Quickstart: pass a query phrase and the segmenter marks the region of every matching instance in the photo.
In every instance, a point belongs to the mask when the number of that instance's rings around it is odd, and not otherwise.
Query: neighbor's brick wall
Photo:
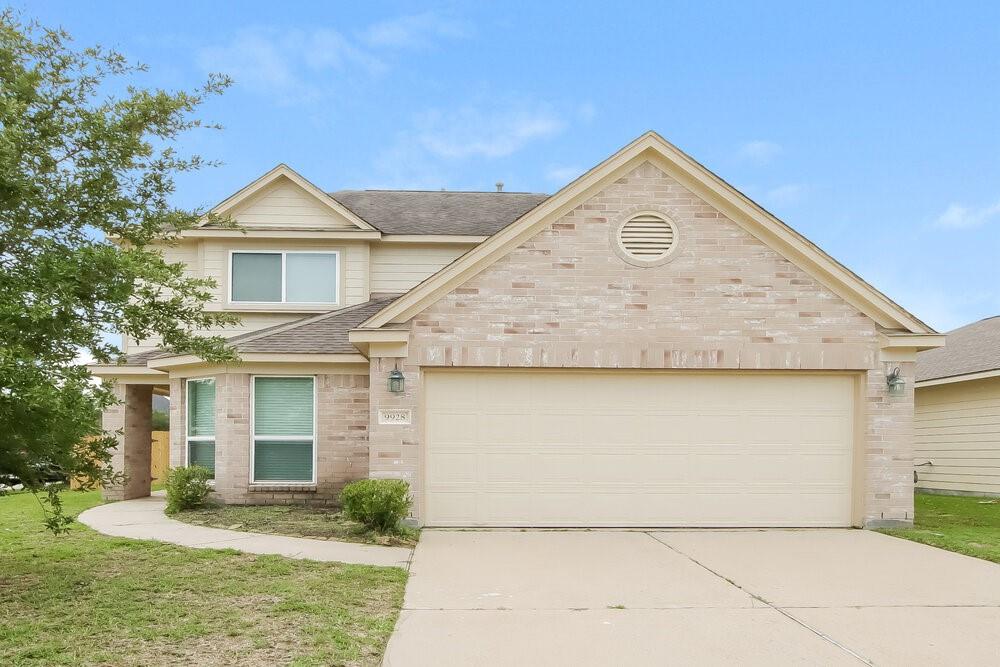
[[[336,502],[339,492],[347,482],[368,477],[368,431],[369,417],[368,376],[355,374],[325,374],[316,376],[317,405],[317,483],[315,491],[267,486],[259,490],[252,489],[250,483],[250,374],[229,373],[216,376],[216,498],[228,503],[246,504],[299,503],[331,504]]]
[[[409,480],[417,499],[422,491],[418,471],[421,424],[421,368],[449,366],[508,367],[785,369],[852,370],[868,373],[865,421],[865,514],[869,519],[913,516],[908,434],[912,428],[912,397],[886,404],[884,375],[878,363],[879,347],[875,323],[653,165],[647,162],[546,228],[517,249],[412,319],[409,357],[399,364],[406,377],[406,394],[391,396],[382,385],[394,361],[372,359],[371,475]],[[623,261],[611,250],[611,228],[631,212],[651,208],[667,213],[677,224],[681,245],[672,261],[657,267],[640,269]],[[378,407],[411,407],[414,421],[410,426],[379,426],[375,417]]]

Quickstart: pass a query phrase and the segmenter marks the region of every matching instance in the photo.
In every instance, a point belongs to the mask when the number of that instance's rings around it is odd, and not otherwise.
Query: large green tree
[[[232,323],[229,315],[204,310],[213,282],[185,276],[182,265],[167,262],[159,250],[197,222],[204,213],[171,205],[176,175],[210,166],[210,162],[175,148],[184,135],[199,128],[215,128],[193,117],[200,104],[229,85],[224,77],[212,76],[198,90],[174,92],[137,86],[146,68],[128,63],[122,55],[99,47],[78,49],[64,31],[44,28],[8,10],[0,14],[0,476],[15,476],[34,492],[50,488],[45,482],[60,474],[113,482],[109,461],[114,434],[103,433],[95,416],[115,401],[109,387],[95,382],[79,359],[88,354],[101,363],[119,362],[122,350],[107,339],[111,331],[139,339],[161,337],[164,348],[220,361],[234,358],[221,337],[198,336],[198,331]],[[49,528],[62,531],[70,520],[61,514],[57,494],[50,492],[39,497],[48,504]]]

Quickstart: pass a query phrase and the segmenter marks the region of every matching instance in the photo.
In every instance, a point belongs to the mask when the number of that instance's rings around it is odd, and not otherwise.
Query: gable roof
[[[548,198],[547,194],[512,192],[403,191],[375,190],[343,190],[330,193],[331,197],[386,234],[415,235],[449,235],[490,236],[505,227]]]
[[[282,163],[272,169],[232,195],[215,206],[210,213],[217,216],[225,216],[242,203],[248,200],[269,185],[282,178],[288,179],[337,215],[346,219],[360,229],[366,231],[379,231],[370,224],[332,197],[303,177],[290,167]],[[204,226],[211,222],[207,215],[200,224]]]
[[[467,253],[424,281],[363,324],[361,328],[378,328],[390,323],[403,323],[453,289],[491,265],[537,233],[545,225],[561,217],[587,198],[597,193],[621,174],[647,161],[654,164],[710,203],[731,219],[870,317],[883,329],[918,334],[934,334],[934,330],[849,270],[798,233],[655,132],[647,132]]]
[[[348,339],[348,333],[364,321],[397,299],[400,295],[385,295],[356,305],[235,336],[228,340],[238,351],[249,353],[330,354],[355,354],[359,351]]]
[[[1000,316],[993,316],[964,326],[947,333],[945,347],[921,352],[917,355],[916,378],[917,382],[1000,370]]]

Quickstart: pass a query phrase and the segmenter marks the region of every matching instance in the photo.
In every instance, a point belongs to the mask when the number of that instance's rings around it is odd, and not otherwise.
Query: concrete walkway
[[[871,532],[854,530],[552,531],[464,531],[424,530],[413,560],[403,608],[383,664],[392,667],[520,665],[827,665],[1000,665],[1000,565]]]
[[[392,566],[408,568],[413,549],[262,534],[198,526],[170,519],[164,513],[166,502],[162,494],[149,497],[100,505],[81,513],[78,518],[84,524],[103,534],[114,536],[165,542],[193,548],[232,549],[248,553],[278,555],[297,559],[381,566]]]

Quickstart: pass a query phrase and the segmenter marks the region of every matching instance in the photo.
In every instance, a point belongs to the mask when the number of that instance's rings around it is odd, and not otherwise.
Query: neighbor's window
[[[231,277],[231,301],[255,303],[307,303],[336,304],[338,300],[338,252],[233,252],[232,256]]]
[[[193,379],[187,381],[187,424],[186,428],[188,465],[200,465],[214,472],[215,468],[215,382],[213,378]]]
[[[314,482],[314,457],[315,437],[314,430],[315,398],[313,377],[276,377],[259,376],[253,378],[253,482]]]

